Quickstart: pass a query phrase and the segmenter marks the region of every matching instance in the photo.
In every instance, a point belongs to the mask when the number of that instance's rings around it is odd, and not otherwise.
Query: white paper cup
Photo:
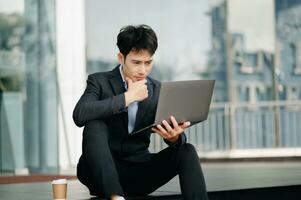
[[[66,200],[67,194],[67,180],[65,179],[57,179],[52,181],[53,197],[54,200]]]

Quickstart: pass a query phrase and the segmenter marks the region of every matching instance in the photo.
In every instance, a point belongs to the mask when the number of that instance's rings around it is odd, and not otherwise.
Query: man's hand
[[[158,124],[156,128],[152,128],[153,131],[158,134],[162,137],[170,142],[175,143],[176,143],[178,139],[180,134],[182,134],[185,129],[190,126],[190,122],[184,122],[183,124],[179,125],[176,120],[175,117],[172,116],[170,117],[173,127],[170,126],[166,120],[163,120],[162,123],[164,126],[159,125]]]
[[[148,91],[146,83],[147,81],[146,79],[139,81],[134,82],[129,78],[127,77],[125,78],[127,82],[128,88],[127,92],[125,92],[125,95],[126,107],[130,104],[135,101],[141,101],[147,98],[148,96]]]

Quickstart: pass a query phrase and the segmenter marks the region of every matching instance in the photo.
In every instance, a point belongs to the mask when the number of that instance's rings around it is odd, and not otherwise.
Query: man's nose
[[[145,64],[142,64],[139,68],[138,74],[139,72],[139,74],[143,74],[143,76],[146,72],[146,69]]]

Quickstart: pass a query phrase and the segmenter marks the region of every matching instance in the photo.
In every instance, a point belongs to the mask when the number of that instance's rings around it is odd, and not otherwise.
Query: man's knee
[[[182,144],[180,147],[180,151],[183,153],[187,153],[190,154],[191,153],[195,153],[196,151],[195,147],[191,144],[189,143],[184,143],[186,144]]]
[[[195,147],[193,145],[189,143],[184,143],[186,144],[182,144],[179,148],[178,155],[178,159],[186,159],[184,160],[191,159],[198,159],[198,157]]]

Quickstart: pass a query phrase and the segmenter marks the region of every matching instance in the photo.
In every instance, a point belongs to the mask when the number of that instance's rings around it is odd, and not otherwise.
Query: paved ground
[[[259,188],[282,186],[301,185],[301,162],[241,162],[237,163],[206,163],[203,165],[203,169],[207,185],[208,192],[226,191]],[[49,182],[43,182],[41,183],[13,184],[0,185],[0,200],[44,200],[52,198],[51,183]],[[166,185],[160,188],[154,193],[151,195],[158,196],[166,196],[164,197],[154,199],[179,199],[180,189],[178,181],[178,177],[176,177]],[[68,182],[68,200],[85,200],[91,198],[86,188],[76,180]]]

